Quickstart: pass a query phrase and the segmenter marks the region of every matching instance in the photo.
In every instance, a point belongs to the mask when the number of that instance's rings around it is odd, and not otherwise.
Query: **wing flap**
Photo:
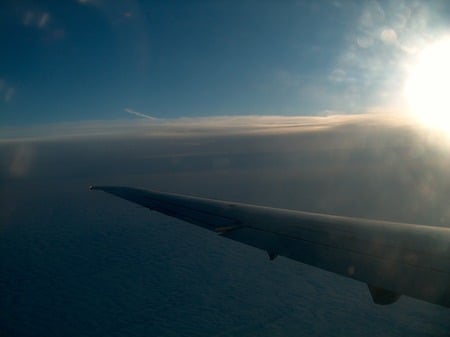
[[[239,229],[224,235],[228,238],[265,250],[273,254],[282,256],[354,279],[367,283],[374,287],[382,289],[388,289],[394,293],[407,295],[434,303],[449,306],[449,282],[450,278],[448,272],[429,269],[427,265],[414,265],[402,263],[401,259],[389,258],[374,254],[369,250],[356,249],[350,245],[344,248],[340,245],[334,245],[332,241],[326,243],[287,236],[282,233],[274,233],[247,227]]]

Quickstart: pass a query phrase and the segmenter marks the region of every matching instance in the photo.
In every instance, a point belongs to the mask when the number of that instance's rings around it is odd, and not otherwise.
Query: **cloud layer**
[[[447,202],[450,192],[450,179],[446,171],[450,161],[450,152],[447,139],[420,128],[409,119],[380,115],[341,116],[324,117],[220,117],[200,119],[168,120],[160,123],[122,122],[59,125],[39,138],[49,128],[35,129],[35,136],[4,139],[0,148],[0,178],[6,182],[48,181],[56,179],[77,179],[85,181],[86,185],[117,183],[163,189],[169,191],[200,194],[266,204],[280,207],[428,224],[447,225],[450,219]]]

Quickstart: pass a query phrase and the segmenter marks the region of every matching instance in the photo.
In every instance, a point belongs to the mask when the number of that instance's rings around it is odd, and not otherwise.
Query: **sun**
[[[404,93],[410,110],[420,121],[429,126],[436,127],[450,133],[450,36],[431,44],[425,48],[419,55],[415,64],[412,68],[405,84]]]

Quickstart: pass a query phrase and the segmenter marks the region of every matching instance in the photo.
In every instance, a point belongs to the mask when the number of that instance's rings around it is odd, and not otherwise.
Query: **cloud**
[[[36,27],[40,29],[44,29],[48,24],[50,20],[50,14],[47,12],[36,12],[29,10],[28,9],[23,16],[22,21],[23,25],[28,26]]]
[[[26,26],[27,26],[31,24],[34,19],[34,13],[32,11],[28,11],[24,14],[22,22]]]
[[[332,82],[336,82],[339,83],[344,81],[347,80],[345,71],[341,69],[334,69],[329,76],[329,80]]]
[[[40,28],[44,28],[47,24],[49,20],[49,14],[47,13],[43,13],[39,19],[37,25]]]
[[[383,42],[387,44],[392,44],[396,42],[397,38],[397,33],[391,28],[384,28],[380,34],[380,37]]]
[[[362,124],[366,123],[382,125],[415,125],[419,127],[415,121],[406,115],[392,112],[386,114],[382,112],[354,115],[346,115],[341,112],[336,112],[332,110],[325,110],[321,116],[258,116],[254,115],[240,116],[225,116],[165,119],[147,118],[139,120],[90,121],[66,123],[57,123],[19,127],[0,127],[0,142],[6,142],[21,139],[25,140],[66,139],[88,137],[106,137],[127,136],[134,137],[167,136],[177,137],[187,135],[221,135],[244,134],[270,134],[288,132],[305,132],[328,129],[350,124]],[[159,123],[154,123],[155,119]]]
[[[4,96],[4,100],[6,103],[10,102],[13,97],[15,94],[15,89],[13,87],[9,87],[6,91]]]
[[[16,181],[43,182],[69,179],[83,181],[79,184],[123,184],[140,186],[289,208],[339,214],[442,225],[450,221],[447,202],[450,197],[450,180],[447,175],[450,164],[449,141],[427,132],[408,119],[395,115],[367,114],[356,116],[302,117],[256,116],[222,117],[166,121],[161,124],[123,121],[44,126],[40,131],[40,135],[33,138],[8,138],[0,142],[0,180],[12,182]],[[54,130],[54,137],[48,137],[49,130]],[[22,129],[22,132],[29,133],[31,129]],[[2,129],[0,133],[4,136],[7,130]]]
[[[0,100],[2,100],[6,103],[10,102],[14,96],[16,92],[15,88],[3,78],[0,78]]]
[[[123,17],[127,19],[131,19],[133,17],[133,13],[130,11],[125,12],[123,13]]]
[[[130,114],[135,115],[139,117],[140,117],[152,120],[158,120],[158,118],[153,117],[143,113],[138,112],[128,108],[127,108],[123,110]]]
[[[31,144],[23,144],[18,147],[15,151],[9,166],[9,170],[12,177],[18,178],[26,176],[32,166],[33,152]]]

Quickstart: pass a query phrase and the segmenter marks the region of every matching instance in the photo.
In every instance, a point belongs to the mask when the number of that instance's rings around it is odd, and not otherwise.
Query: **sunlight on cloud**
[[[25,127],[0,127],[0,142],[14,141],[20,139],[31,140],[66,139],[85,137],[111,137],[120,136],[147,137],[166,136],[175,137],[193,135],[234,135],[257,134],[300,133],[332,129],[346,125],[385,125],[394,126],[415,125],[415,121],[401,114],[379,112],[353,115],[346,115],[341,112],[334,116],[335,111],[326,111],[327,116],[257,116],[253,115],[243,116],[223,116],[192,118],[158,119],[158,124],[151,119],[104,121],[90,121],[29,126]]]

